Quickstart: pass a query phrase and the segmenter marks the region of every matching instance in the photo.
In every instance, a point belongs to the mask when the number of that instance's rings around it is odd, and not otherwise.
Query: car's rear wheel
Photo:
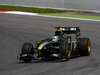
[[[90,56],[91,54],[91,43],[89,38],[79,38],[78,47],[77,45],[79,52],[79,54],[82,56]]]
[[[24,43],[22,47],[22,50],[20,56],[21,60],[23,60],[25,62],[31,62],[34,54],[34,48],[32,44],[33,43]],[[25,55],[27,56],[24,56]]]

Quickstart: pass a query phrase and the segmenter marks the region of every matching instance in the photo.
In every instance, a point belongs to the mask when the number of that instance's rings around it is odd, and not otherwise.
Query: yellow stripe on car
[[[46,42],[42,43],[38,46],[38,50],[40,50],[49,42]]]

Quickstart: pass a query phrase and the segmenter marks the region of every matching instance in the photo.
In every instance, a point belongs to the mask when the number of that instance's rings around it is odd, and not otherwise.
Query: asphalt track
[[[100,22],[85,21],[75,20],[60,19],[54,18],[48,18],[33,16],[16,15],[8,14],[0,14],[0,75],[99,75],[100,67],[100,43],[99,45],[100,41]],[[92,55],[88,57],[81,57],[68,60],[70,61],[62,62],[46,62],[30,63],[24,64],[26,63],[21,64],[17,63],[17,55],[20,51],[21,49],[21,45],[25,42],[30,42],[34,43],[35,41],[33,40],[38,40],[43,39],[45,38],[53,35],[53,34],[54,29],[52,28],[56,26],[79,26],[81,30],[82,35],[81,36],[89,37],[91,39],[92,45]]]

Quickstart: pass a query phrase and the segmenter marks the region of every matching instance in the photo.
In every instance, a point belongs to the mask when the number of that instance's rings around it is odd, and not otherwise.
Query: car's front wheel
[[[20,60],[23,60],[25,62],[31,62],[33,58],[34,53],[34,49],[32,43],[24,43],[22,47],[22,50],[20,56]]]

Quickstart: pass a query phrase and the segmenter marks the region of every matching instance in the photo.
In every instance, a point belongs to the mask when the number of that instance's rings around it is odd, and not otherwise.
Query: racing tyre
[[[89,38],[79,38],[78,42],[79,40],[78,44],[78,48],[80,56],[90,56],[91,52],[91,43]]]
[[[32,44],[33,43],[24,43],[22,47],[22,51],[20,55],[20,59],[24,61],[25,62],[31,62],[33,57],[34,52],[34,48]],[[27,56],[24,56],[25,55]]]

